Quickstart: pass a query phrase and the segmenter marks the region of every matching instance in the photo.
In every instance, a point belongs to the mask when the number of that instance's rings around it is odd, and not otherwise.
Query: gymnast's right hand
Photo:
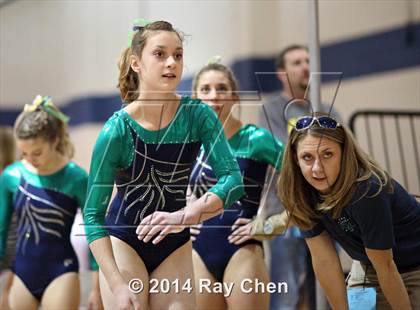
[[[124,284],[120,284],[118,285],[112,290],[115,297],[116,297],[116,301],[117,309],[120,310],[140,310],[140,303],[137,299],[134,293],[132,293],[129,289],[128,285],[125,282]]]
[[[143,240],[144,242],[148,242],[153,239],[152,243],[156,244],[165,238],[168,234],[180,232],[188,226],[183,224],[182,225],[185,215],[183,209],[175,212],[167,212],[157,211],[151,214],[144,218],[138,226],[136,230],[137,235],[139,240]]]

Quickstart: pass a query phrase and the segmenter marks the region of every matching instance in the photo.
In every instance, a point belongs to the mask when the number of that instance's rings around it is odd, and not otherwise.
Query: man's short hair
[[[302,49],[308,51],[308,48],[305,46],[297,44],[293,44],[286,47],[282,50],[280,52],[277,57],[275,62],[276,68],[276,69],[281,68],[285,69],[285,55],[289,52],[293,50],[300,50]]]

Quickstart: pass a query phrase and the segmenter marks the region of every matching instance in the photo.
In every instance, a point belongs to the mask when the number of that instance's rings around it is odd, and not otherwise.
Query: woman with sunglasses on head
[[[133,308],[140,309],[195,309],[192,257],[189,226],[221,213],[224,205],[229,205],[243,194],[242,180],[238,165],[226,140],[216,114],[199,100],[176,94],[176,88],[183,72],[183,48],[181,35],[166,21],[147,22],[140,20],[135,23],[132,41],[121,57],[119,85],[122,99],[130,104],[115,113],[106,123],[98,138],[93,153],[89,181],[89,197],[84,212],[88,241],[100,268],[101,291],[105,308],[120,309]],[[217,183],[201,198],[186,207],[186,191],[193,163],[202,144],[210,154],[210,163],[217,175]],[[114,182],[117,188],[117,194],[108,207]],[[164,284],[171,284],[169,290]]]
[[[420,204],[396,181],[372,159],[360,149],[349,130],[331,118],[323,115],[316,115],[300,118],[291,132],[285,152],[283,165],[278,184],[279,195],[290,217],[292,223],[301,228],[311,253],[315,273],[323,288],[333,309],[348,309],[347,294],[341,266],[332,240],[337,241],[354,260],[347,284],[352,289],[347,292],[357,294],[367,302],[376,302],[377,309],[420,309]],[[377,293],[369,294],[358,288],[373,287]]]
[[[70,241],[70,234],[77,208],[84,206],[87,184],[87,175],[85,171],[70,160],[74,151],[68,132],[67,125],[68,117],[61,113],[48,97],[37,96],[32,105],[26,105],[24,110],[17,118],[14,129],[16,144],[22,155],[22,159],[8,166],[0,176],[0,262],[4,259],[8,228],[14,211],[17,219],[17,240],[14,261],[12,267],[14,276],[9,296],[9,301],[11,309],[36,309],[40,306],[46,309],[77,309],[79,305],[80,293],[77,258]]]
[[[241,291],[241,282],[245,279],[257,280],[264,284],[268,283],[269,279],[263,256],[262,243],[252,238],[246,229],[247,225],[258,212],[267,171],[269,165],[279,170],[284,149],[282,143],[271,135],[269,131],[250,124],[244,124],[232,115],[235,104],[239,102],[238,87],[232,72],[225,66],[219,63],[219,59],[214,59],[200,70],[195,77],[193,83],[193,94],[214,109],[218,115],[230,145],[238,162],[244,181],[245,195],[227,208],[222,215],[215,217],[203,222],[202,227],[192,229],[194,254],[193,252],[194,269],[197,286],[202,280],[211,281],[211,286],[216,282],[234,284],[231,295],[225,298],[224,293],[210,293],[203,291],[197,294],[197,309],[207,309],[210,304],[213,309],[235,308],[242,309],[268,309],[269,301],[269,293],[253,292],[247,294]],[[190,183],[193,198],[200,198],[215,181],[215,176],[212,168],[208,165],[206,152],[202,150],[195,164]],[[234,230],[242,230],[239,234]]]

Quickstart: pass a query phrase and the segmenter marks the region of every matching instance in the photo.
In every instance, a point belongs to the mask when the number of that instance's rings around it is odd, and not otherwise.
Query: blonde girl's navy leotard
[[[78,261],[70,240],[70,234],[77,208],[84,205],[87,186],[87,173],[73,162],[69,162],[66,166],[54,174],[43,176],[31,172],[24,166],[22,162],[18,161],[6,168],[0,177],[0,260],[3,260],[6,246],[8,228],[14,211],[18,221],[15,260],[12,265],[12,270],[22,281],[35,298],[41,300],[43,294],[48,285],[57,277],[68,272],[78,272]],[[95,262],[91,261],[93,270]]]
[[[208,269],[218,281],[222,282],[225,269],[230,259],[237,250],[246,244],[261,244],[261,242],[252,239],[239,245],[228,243],[228,236],[232,233],[231,227],[238,218],[253,218],[257,213],[266,176],[266,172],[269,164],[279,170],[284,149],[281,142],[265,129],[259,128],[254,125],[245,125],[233,136],[229,140],[230,145],[239,164],[243,179],[245,191],[245,195],[225,209],[223,214],[203,222],[200,232],[193,243],[193,247],[200,256]],[[214,172],[208,164],[206,154],[202,150],[195,164],[190,182],[194,196],[200,198],[215,181]]]
[[[216,173],[217,181],[209,191],[217,195],[223,200],[225,205],[229,205],[243,194],[242,180],[239,169],[216,115],[210,108],[198,100],[182,97],[176,115],[168,126],[156,131],[150,131],[143,128],[123,110],[116,112],[106,123],[99,136],[94,149],[89,177],[88,196],[84,213],[88,242],[110,235],[122,240],[133,248],[142,260],[150,274],[170,254],[190,239],[189,230],[185,228],[182,232],[168,235],[157,245],[138,240],[135,230],[142,219],[155,211],[175,212],[186,206],[186,192],[193,163],[202,145],[210,154],[209,162]],[[117,188],[117,193],[108,208],[114,182]]]

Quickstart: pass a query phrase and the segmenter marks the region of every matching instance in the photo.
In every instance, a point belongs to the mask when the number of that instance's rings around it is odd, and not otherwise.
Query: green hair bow
[[[68,122],[70,118],[58,110],[57,108],[52,101],[50,96],[45,96],[37,95],[32,104],[25,104],[24,108],[24,112],[33,112],[37,110],[38,108],[43,110],[52,116],[55,117],[65,123],[67,123]]]
[[[152,23],[152,22],[146,19],[140,18],[138,18],[133,21],[133,26],[129,33],[128,38],[128,44],[129,48],[132,44],[132,41],[135,34],[138,31],[142,28],[143,28]]]

